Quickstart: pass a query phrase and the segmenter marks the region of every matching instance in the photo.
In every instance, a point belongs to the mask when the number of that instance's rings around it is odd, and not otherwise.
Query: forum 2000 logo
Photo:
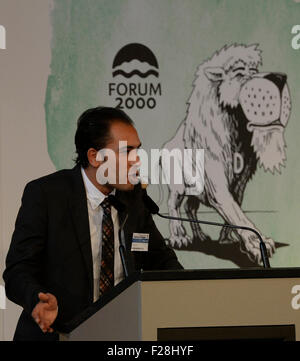
[[[113,81],[109,83],[108,94],[114,99],[116,107],[130,109],[152,109],[156,107],[158,99],[162,94],[161,84],[159,81],[159,67],[156,57],[150,49],[144,45],[136,43],[131,43],[121,48],[117,53],[113,61],[112,68],[112,73]]]

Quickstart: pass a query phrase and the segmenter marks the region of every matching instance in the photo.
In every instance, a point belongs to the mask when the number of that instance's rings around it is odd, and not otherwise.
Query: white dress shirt
[[[104,200],[106,196],[94,186],[87,176],[83,168],[81,168],[82,175],[86,191],[87,199],[89,221],[91,244],[93,264],[94,286],[94,302],[98,300],[99,296],[100,275],[102,248],[102,229],[103,209],[100,204]],[[119,250],[119,239],[118,235],[119,227],[118,214],[116,209],[111,205],[111,215],[114,227],[114,285],[118,284],[123,278],[123,270]],[[111,193],[114,194],[115,190]]]

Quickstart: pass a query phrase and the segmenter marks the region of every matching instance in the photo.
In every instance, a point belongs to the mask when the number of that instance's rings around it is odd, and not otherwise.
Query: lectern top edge
[[[161,271],[144,271],[138,274],[138,279],[142,281],[161,281],[182,280],[227,279],[240,279],[263,278],[296,278],[300,277],[300,268],[268,268],[256,267],[258,268],[251,267],[253,268],[233,269],[200,269],[168,271],[169,270]]]

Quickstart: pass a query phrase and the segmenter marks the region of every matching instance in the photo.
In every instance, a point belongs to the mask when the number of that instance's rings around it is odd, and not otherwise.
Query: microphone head
[[[144,202],[146,206],[152,215],[153,214],[158,214],[159,212],[159,208],[155,202],[145,193],[143,199],[144,197]]]
[[[145,189],[148,187],[149,181],[148,183],[148,179],[147,177],[143,177],[140,175],[138,175],[137,178],[140,184],[141,184],[141,188],[144,189]]]
[[[140,175],[140,179],[141,187],[142,189],[146,189],[148,187],[149,181],[148,183],[148,178],[146,177],[141,177]]]
[[[109,195],[108,198],[108,199],[113,207],[119,212],[124,212],[126,210],[126,206],[113,195]]]
[[[141,187],[142,189],[146,189],[148,185],[148,183],[141,183]]]

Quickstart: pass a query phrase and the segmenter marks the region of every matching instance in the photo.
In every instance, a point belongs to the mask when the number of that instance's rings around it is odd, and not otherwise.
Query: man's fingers
[[[55,331],[50,327],[51,326],[46,324],[48,323],[41,322],[40,321],[39,326],[44,333],[49,332],[53,333],[51,332]]]
[[[49,305],[57,307],[57,302],[56,297],[51,294],[47,294],[48,296],[48,301]]]
[[[42,322],[39,324],[39,326],[43,332],[46,332],[47,329],[46,328]]]
[[[40,292],[38,295],[39,299],[43,302],[47,302],[49,298],[48,294],[47,294]]]
[[[35,322],[39,324],[39,323],[41,320],[41,315],[40,310],[37,306],[32,312],[31,317],[32,315],[32,317],[35,321]]]
[[[47,304],[51,306],[51,309],[53,309],[57,307],[57,301],[55,296],[49,293],[45,294],[43,293],[39,293],[39,297],[42,302],[45,303],[49,303]]]
[[[55,302],[51,303],[45,303],[44,308],[45,311],[53,311],[57,309],[58,308],[57,303],[53,303]]]

